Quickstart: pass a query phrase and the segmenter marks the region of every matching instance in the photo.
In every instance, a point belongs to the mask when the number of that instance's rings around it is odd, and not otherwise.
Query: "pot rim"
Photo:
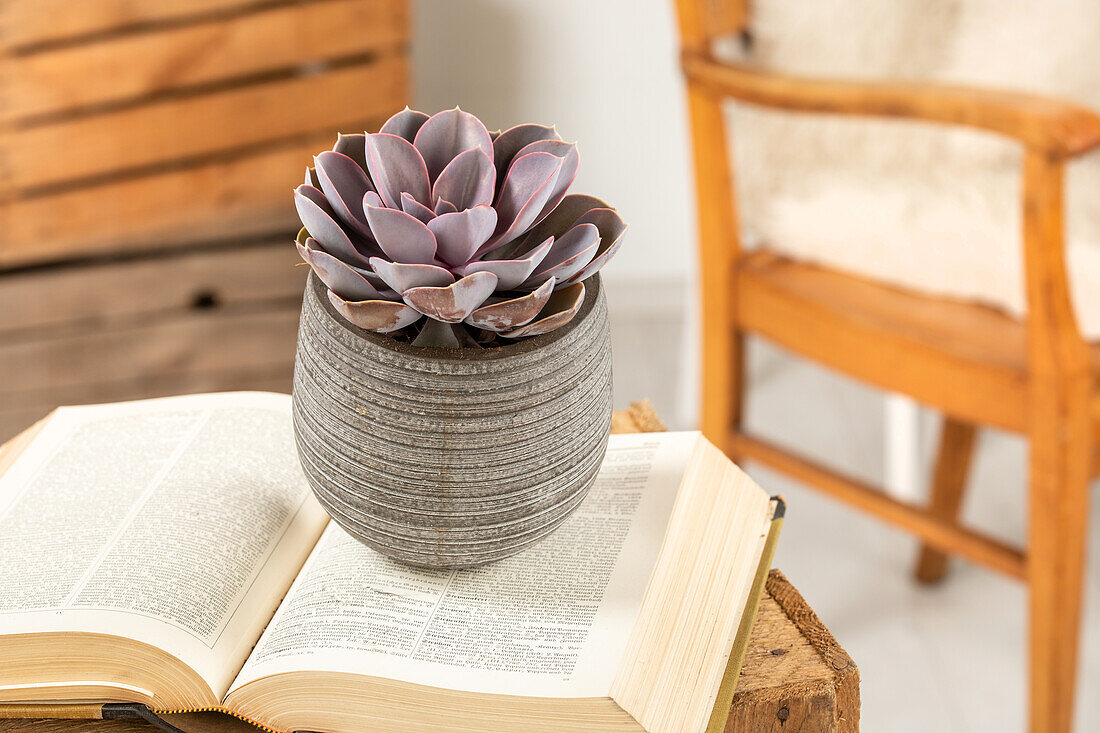
[[[324,313],[340,327],[349,333],[376,346],[407,356],[434,360],[457,361],[490,361],[528,353],[550,346],[567,335],[588,317],[602,293],[602,284],[599,272],[583,281],[585,286],[585,296],[579,311],[570,322],[545,334],[517,340],[506,345],[483,348],[462,347],[458,348],[414,346],[410,343],[399,341],[388,336],[363,329],[350,323],[337,312],[327,294],[327,287],[311,269],[306,287],[311,289]]]

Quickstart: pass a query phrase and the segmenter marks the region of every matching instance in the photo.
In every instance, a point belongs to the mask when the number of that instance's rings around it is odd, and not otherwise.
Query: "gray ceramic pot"
[[[611,419],[611,354],[606,303],[598,275],[586,282],[587,294],[581,310],[569,324],[549,333],[488,350],[419,348],[352,326],[335,313],[322,284],[312,273],[307,284],[299,332],[293,391],[293,414],[298,450],[305,473],[318,498],[337,523],[362,542],[395,559],[419,566],[456,567],[480,565],[514,554],[546,537],[576,508],[592,485],[605,453]]]

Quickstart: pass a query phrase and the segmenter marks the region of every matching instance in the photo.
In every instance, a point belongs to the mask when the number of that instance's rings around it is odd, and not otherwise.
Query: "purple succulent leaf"
[[[516,154],[517,158],[533,152],[546,152],[561,158],[563,162],[561,171],[555,183],[554,191],[536,220],[535,224],[543,219],[562,201],[576,177],[579,167],[579,156],[576,143],[568,143],[558,140],[540,140],[526,146]]]
[[[597,247],[600,241],[599,230],[593,223],[578,223],[564,234],[554,240],[551,250],[532,275],[538,276],[556,267],[593,247]]]
[[[447,287],[423,287],[407,290],[402,295],[404,301],[419,312],[432,319],[448,323],[459,323],[485,302],[495,290],[497,279],[494,274],[487,272],[477,272],[460,279]]]
[[[555,183],[563,164],[563,160],[549,153],[535,152],[516,159],[509,169],[495,205],[498,212],[497,232],[482,249],[482,254],[500,243],[511,241],[528,229],[536,220],[554,190]]]
[[[415,217],[426,224],[435,218],[436,214],[429,208],[418,202],[407,192],[401,193],[401,209],[405,212]],[[368,205],[377,206],[383,206],[380,199],[375,203],[370,203],[364,202],[364,207]]]
[[[598,227],[603,245],[600,249],[605,250],[613,243],[621,238],[627,227],[618,212],[608,207],[591,209],[582,216],[576,220],[576,224],[589,223]]]
[[[435,204],[434,211],[437,216],[449,213],[453,213],[458,211],[457,207],[449,201],[442,199],[438,199]]]
[[[366,137],[365,133],[348,134],[338,133],[338,138],[332,150],[337,153],[345,155],[357,163],[366,174],[367,171],[365,141]],[[373,184],[371,188],[373,191]]]
[[[315,169],[311,167],[307,167],[305,172],[304,181],[304,185],[310,186],[314,188],[321,189],[320,182],[317,176]]]
[[[493,141],[493,156],[497,172],[497,181],[498,187],[502,184],[509,166],[523,148],[534,142],[542,140],[561,140],[555,128],[532,124],[522,124],[513,127],[499,134]]]
[[[388,287],[399,293],[418,287],[444,287],[454,282],[455,278],[449,270],[434,265],[424,264],[411,264],[390,262],[382,258],[371,258],[371,266]]]
[[[391,299],[395,296],[388,298],[360,274],[344,263],[320,249],[317,241],[309,237],[304,244],[296,243],[300,255],[328,288],[343,299],[353,301],[384,299]]]
[[[420,313],[400,302],[381,300],[346,301],[330,290],[328,294],[330,301],[336,310],[352,324],[364,329],[384,333],[395,331],[413,324],[422,317]]]
[[[548,237],[544,242],[521,258],[514,259],[486,260],[475,261],[465,266],[462,271],[464,275],[479,271],[493,272],[498,278],[497,289],[501,291],[513,290],[526,280],[549,252],[554,241],[553,237]]]
[[[343,221],[364,237],[373,237],[368,225],[361,205],[364,195],[374,189],[365,172],[353,159],[344,154],[332,151],[326,151],[315,157],[315,170],[323,192],[332,209]]]
[[[398,294],[387,289],[385,283],[371,270],[365,270],[353,265],[347,265],[351,270],[365,279],[387,299],[398,299]],[[318,242],[311,237],[304,226],[299,231],[296,237],[295,242],[298,247],[301,255],[301,250],[309,241],[313,243],[310,248],[322,252],[324,251]]]
[[[566,280],[566,285],[585,280],[600,270],[618,251],[622,243],[627,226],[615,210],[602,208],[591,210],[577,222],[595,224],[600,230],[600,245],[594,258],[584,269]]]
[[[445,200],[453,203],[458,210],[470,209],[479,205],[491,205],[494,199],[496,170],[492,161],[482,150],[475,148],[461,153],[448,163],[433,184],[432,196],[434,201]]]
[[[579,272],[595,258],[600,241],[599,231],[595,225],[586,223],[577,225],[564,235],[556,240],[550,252],[540,265],[520,288],[533,287],[540,284],[549,277],[553,276],[560,282],[564,282]]]
[[[417,218],[398,209],[369,206],[365,210],[367,219],[380,248],[392,261],[415,264],[434,264],[437,246],[435,236],[427,226]]]
[[[586,280],[600,270],[617,252],[621,245],[622,239],[620,238],[609,248],[597,254],[595,258],[579,272],[566,279],[562,284],[569,285]]]
[[[585,267],[592,262],[596,254],[598,243],[595,243],[585,250],[557,265],[540,273],[533,275],[518,288],[522,290],[529,289],[541,284],[546,278],[553,277],[563,286],[579,281],[575,276],[582,272]]]
[[[568,323],[578,313],[585,296],[585,288],[583,283],[578,283],[555,291],[534,321],[515,329],[501,333],[502,337],[514,339],[535,336],[547,333]]]
[[[608,204],[595,197],[582,194],[569,194],[564,197],[557,207],[545,218],[530,230],[516,246],[517,250],[521,251],[535,243],[544,241],[547,236],[561,237],[587,214],[594,209],[609,209]]]
[[[406,106],[404,110],[394,115],[383,124],[378,132],[399,136],[412,143],[418,131],[429,118],[428,114],[410,109]]]
[[[552,277],[536,290],[526,295],[484,306],[474,311],[465,319],[465,323],[478,328],[495,332],[507,331],[525,325],[537,316],[552,295],[556,281]]]
[[[386,206],[376,191],[369,191],[364,195],[362,204],[364,211],[364,217],[367,208],[370,207],[383,208]]]
[[[491,161],[493,154],[493,143],[486,128],[478,118],[457,108],[434,114],[423,124],[415,135],[414,144],[426,164],[430,180],[434,181],[449,163],[462,152],[476,148],[481,149]]]
[[[384,299],[389,299],[394,300],[400,298],[399,294],[388,287],[385,282],[372,270],[352,266],[351,269],[368,281],[376,289],[381,293]]]
[[[400,194],[408,191],[418,202],[429,203],[430,185],[427,169],[423,160],[414,146],[403,138],[395,135],[376,133],[366,135],[366,151],[368,170],[378,192],[387,207],[400,210]]]
[[[295,189],[294,195],[295,205],[302,223],[310,235],[319,242],[322,249],[348,264],[367,264],[368,258],[355,246],[347,233],[340,225],[325,196],[320,190],[303,184]]]
[[[492,235],[497,223],[497,211],[490,206],[482,205],[465,210],[441,215],[428,222],[427,227],[435,236],[439,257],[451,266],[458,267],[467,263],[478,249]]]

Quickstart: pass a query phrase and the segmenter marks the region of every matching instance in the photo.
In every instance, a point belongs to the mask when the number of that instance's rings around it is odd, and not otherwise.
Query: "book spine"
[[[104,704],[102,708],[101,718],[106,719],[140,719],[153,725],[166,733],[192,733],[187,730],[176,725],[176,721],[167,720],[164,716],[174,716],[204,713],[218,713],[232,717],[249,724],[266,733],[284,733],[259,722],[220,706],[205,707],[182,709],[153,709],[141,704]]]

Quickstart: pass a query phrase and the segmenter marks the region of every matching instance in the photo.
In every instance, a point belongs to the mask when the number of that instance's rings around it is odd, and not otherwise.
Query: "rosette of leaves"
[[[626,226],[614,209],[595,197],[567,193],[579,168],[576,144],[563,142],[554,128],[525,123],[502,132],[489,132],[478,118],[457,108],[430,116],[407,108],[387,121],[377,133],[340,135],[333,149],[318,154],[293,196],[303,227],[297,238],[298,251],[326,286],[334,308],[349,322],[365,329],[407,339],[418,345],[458,347],[494,344],[546,333],[571,321],[585,298],[584,281],[598,271],[619,249]]]

